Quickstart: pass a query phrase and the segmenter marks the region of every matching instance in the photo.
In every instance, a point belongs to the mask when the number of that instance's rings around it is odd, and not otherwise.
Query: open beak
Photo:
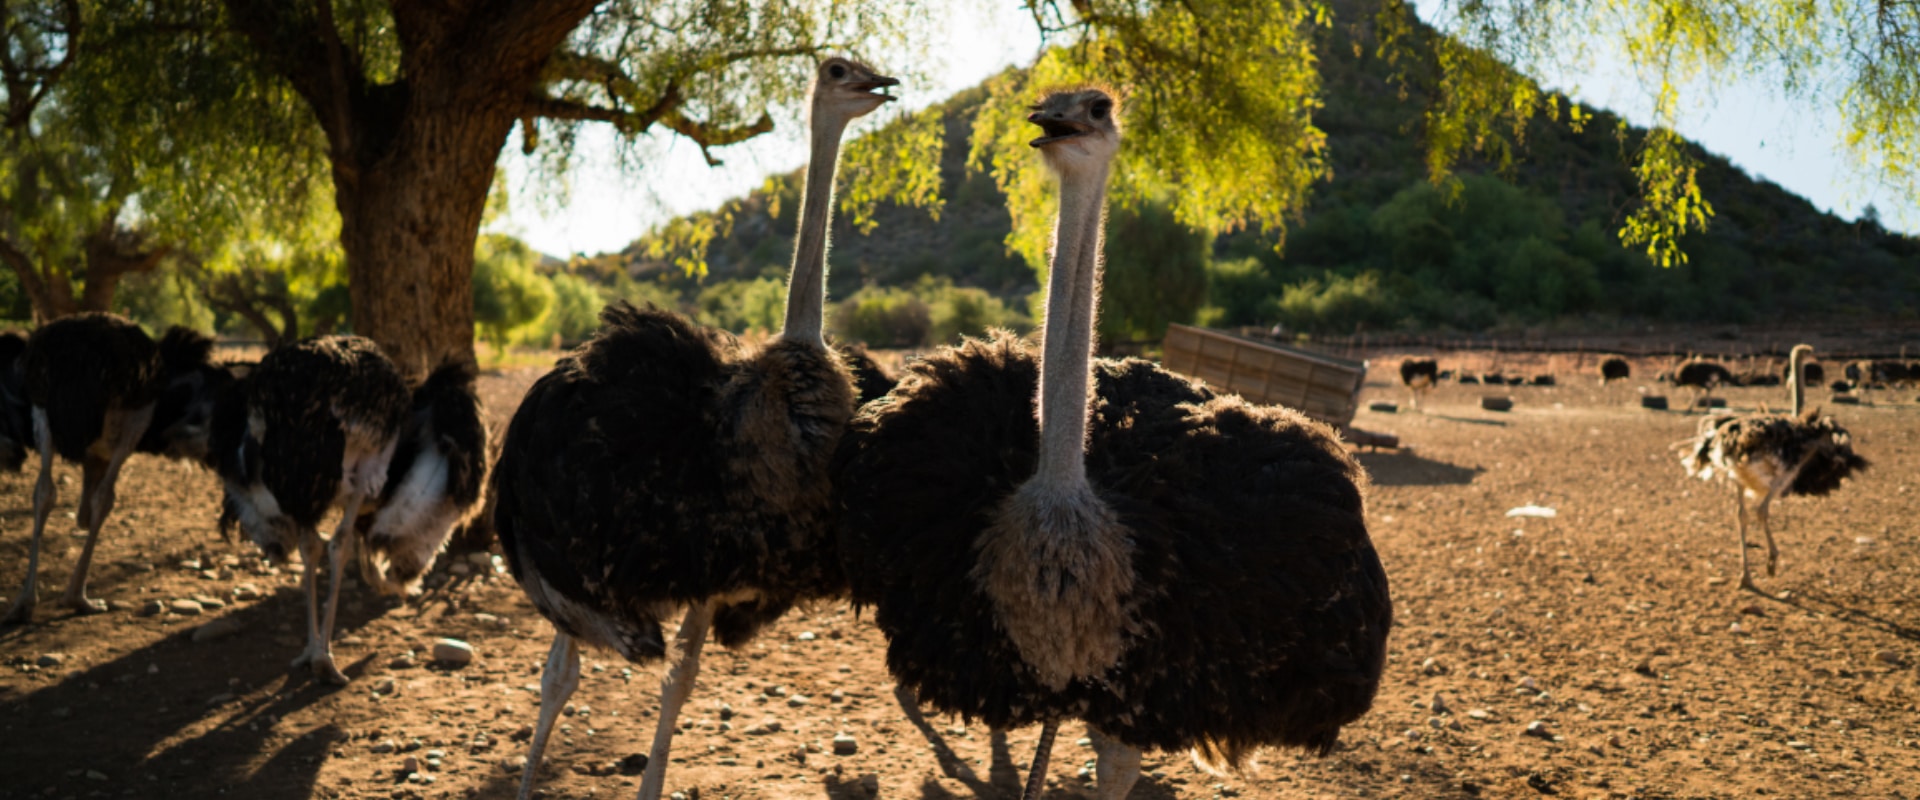
[[[893,101],[897,98],[881,90],[898,85],[899,81],[894,78],[883,76],[875,76],[869,80],[847,83],[848,87],[856,91],[869,93],[886,101]]]
[[[1061,141],[1089,134],[1092,130],[1091,126],[1077,121],[1056,117],[1047,117],[1037,112],[1030,115],[1026,120],[1041,127],[1044,135],[1031,141],[1030,146],[1037,148]]]

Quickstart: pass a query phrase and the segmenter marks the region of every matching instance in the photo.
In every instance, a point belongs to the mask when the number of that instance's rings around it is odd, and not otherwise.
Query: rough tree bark
[[[306,5],[272,0],[226,0],[237,28],[311,106],[328,140],[349,276],[354,330],[377,341],[407,374],[418,377],[442,360],[474,361],[471,295],[473,251],[498,156],[513,125],[537,94],[542,69],[558,46],[595,6],[595,0],[504,0],[476,3],[393,3],[393,17],[402,47],[400,79],[390,84],[372,84],[338,34],[329,0]]]

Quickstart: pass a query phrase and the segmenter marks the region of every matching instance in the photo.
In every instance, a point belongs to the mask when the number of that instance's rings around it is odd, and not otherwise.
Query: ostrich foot
[[[343,686],[349,683],[348,677],[336,667],[331,653],[324,651],[317,652],[310,648],[291,662],[293,668],[309,667],[316,681],[330,685]]]
[[[31,623],[36,604],[35,600],[29,595],[24,595],[15,601],[6,613],[4,617],[0,617],[0,624],[9,625],[25,625]]]
[[[63,603],[78,615],[88,615],[106,612],[109,608],[106,601],[83,596],[76,598],[67,598]]]

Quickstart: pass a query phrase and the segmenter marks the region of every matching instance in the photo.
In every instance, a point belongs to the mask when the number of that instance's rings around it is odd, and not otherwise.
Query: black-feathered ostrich
[[[474,386],[476,376],[472,364],[455,360],[436,369],[412,393],[412,402],[389,465],[384,489],[360,514],[355,531],[362,576],[375,590],[402,597],[417,587],[454,529],[478,508],[484,487],[489,450],[488,431]]]
[[[1623,380],[1631,377],[1631,369],[1629,363],[1623,358],[1614,356],[1603,359],[1599,364],[1600,376],[1600,383],[1604,385],[1615,380]]]
[[[888,394],[899,380],[888,371],[869,353],[864,345],[839,345],[838,350],[842,360],[847,366],[854,380],[858,404],[863,405]]]
[[[1412,391],[1412,407],[1417,408],[1420,396],[1433,388],[1437,381],[1438,366],[1436,361],[1429,359],[1409,359],[1403,360],[1399,366],[1399,372],[1404,385]]]
[[[329,646],[344,562],[352,546],[351,532],[364,506],[380,498],[389,483],[389,469],[412,403],[406,383],[392,362],[368,339],[352,336],[326,336],[291,343],[271,350],[236,386],[222,394],[214,415],[211,455],[225,487],[225,508],[269,558],[280,560],[296,549],[301,553],[308,614],[308,643],[293,666],[309,666],[317,680],[343,685],[348,680],[335,666]],[[337,529],[325,543],[330,557],[330,587],[323,617],[318,598],[317,576],[323,543],[317,529],[322,517],[336,506],[343,511]]]
[[[579,681],[578,645],[607,648],[638,664],[666,656],[661,621],[678,608],[687,609],[675,640],[679,655],[663,682],[658,726],[639,795],[645,800],[659,797],[678,710],[691,692],[709,625],[725,647],[739,647],[801,599],[841,594],[845,583],[831,550],[829,462],[855,406],[854,379],[821,334],[833,183],[841,139],[849,123],[893,99],[879,91],[898,82],[848,59],[830,58],[819,64],[810,95],[812,151],[804,189],[784,329],[764,346],[749,346],[671,313],[617,304],[602,311],[602,329],[531,388],[509,427],[493,483],[494,525],[516,579],[557,632],[542,680],[542,705],[519,795],[528,798],[554,720]]]
[[[1830,417],[1819,416],[1817,409],[1804,410],[1803,361],[1813,348],[1805,344],[1794,347],[1790,354],[1791,414],[1761,412],[1742,416],[1723,416],[1703,420],[1697,437],[1681,444],[1682,462],[1688,474],[1704,479],[1719,478],[1733,483],[1736,490],[1741,567],[1740,588],[1759,591],[1753,583],[1747,557],[1747,499],[1758,498],[1756,513],[1768,544],[1767,575],[1776,573],[1777,552],[1769,524],[1769,506],[1775,498],[1788,495],[1823,496],[1837,489],[1845,479],[1865,469],[1869,462],[1853,452],[1849,433]]]
[[[30,405],[26,397],[23,355],[26,347],[27,337],[17,332],[0,333],[0,468],[13,472],[19,471],[33,445]]]
[[[1045,726],[1027,786],[1030,797],[1043,785],[1050,739],[1062,718],[1086,720],[1099,752],[1100,797],[1123,798],[1137,779],[1141,749],[1190,750],[1212,765],[1239,766],[1261,745],[1296,746],[1326,753],[1341,728],[1367,711],[1379,684],[1391,614],[1386,578],[1366,531],[1362,505],[1367,476],[1330,429],[1288,409],[1250,406],[1138,360],[1091,362],[1105,182],[1120,139],[1113,98],[1101,89],[1077,89],[1050,94],[1029,117],[1044,133],[1033,142],[1061,183],[1041,373],[1032,354],[1011,337],[968,341],[915,362],[895,392],[861,410],[836,460],[840,550],[857,604],[875,606],[893,676],[939,710],[981,720],[996,729],[1039,722]]]
[[[1672,381],[1676,387],[1687,387],[1695,390],[1693,401],[1689,403],[1689,408],[1698,406],[1702,398],[1711,400],[1713,389],[1720,386],[1733,384],[1733,375],[1723,366],[1715,362],[1693,359],[1680,366],[1672,375]]]
[[[158,344],[132,321],[108,313],[86,313],[57,319],[33,331],[19,357],[18,370],[29,412],[32,448],[40,454],[40,471],[34,494],[34,522],[25,584],[1,622],[30,622],[36,600],[39,547],[56,494],[52,471],[55,455],[83,466],[82,488],[75,518],[89,533],[68,583],[62,604],[83,614],[104,610],[105,603],[86,597],[87,575],[99,534],[115,503],[115,489],[120,471],[131,453],[142,452],[178,459],[200,459],[205,453],[208,415],[215,391],[227,373],[209,362],[212,339],[184,328],[170,328]]]

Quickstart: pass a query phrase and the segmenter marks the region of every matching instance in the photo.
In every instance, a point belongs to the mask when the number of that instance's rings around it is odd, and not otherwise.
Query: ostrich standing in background
[[[213,401],[208,376],[225,372],[209,363],[212,340],[185,328],[171,327],[158,344],[133,322],[109,313],[85,313],[52,321],[31,333],[17,364],[31,418],[32,446],[40,455],[40,471],[33,498],[34,519],[25,584],[1,622],[29,622],[36,604],[37,572],[40,544],[57,492],[52,473],[54,456],[81,463],[84,475],[75,518],[89,533],[64,594],[63,604],[82,614],[106,610],[105,602],[86,597],[87,576],[99,534],[114,505],[117,479],[126,459],[136,451],[180,459],[197,459],[205,453],[207,411]],[[156,405],[165,395],[169,401],[158,415]]]
[[[1600,382],[1603,386],[1611,381],[1628,379],[1631,375],[1631,369],[1628,362],[1623,358],[1615,356],[1606,358],[1600,363],[1599,368],[1601,377]]]
[[[1711,400],[1714,387],[1732,384],[1732,374],[1723,366],[1717,363],[1695,359],[1687,362],[1674,371],[1672,378],[1675,387],[1688,387],[1695,390],[1688,409],[1698,406],[1701,398]]]
[[[415,589],[445,544],[454,527],[473,513],[482,495],[488,455],[488,432],[474,387],[475,375],[472,365],[454,361],[435,369],[412,394],[412,403],[387,470],[389,478],[379,496],[359,516],[355,530],[363,578],[379,592],[403,596]]]
[[[1776,575],[1777,552],[1769,524],[1769,506],[1775,498],[1787,495],[1823,496],[1838,488],[1846,478],[1868,467],[1868,461],[1853,452],[1849,434],[1830,417],[1820,417],[1816,410],[1805,410],[1802,365],[1812,346],[1801,344],[1790,352],[1791,414],[1764,413],[1703,419],[1698,436],[1682,444],[1682,461],[1687,473],[1705,480],[1716,477],[1732,482],[1736,490],[1742,588],[1759,591],[1752,581],[1747,554],[1747,501],[1750,496],[1759,499],[1756,511],[1768,548],[1767,575]]]
[[[1045,132],[1034,143],[1061,184],[1041,365],[1011,336],[968,341],[915,362],[893,394],[861,409],[836,460],[840,551],[857,605],[875,606],[893,676],[934,707],[1002,729],[1038,722],[1044,726],[1026,789],[1030,798],[1043,786],[1051,740],[1061,718],[1084,719],[1099,755],[1099,797],[1124,798],[1139,775],[1140,749],[1189,750],[1214,765],[1239,766],[1261,745],[1297,746],[1325,753],[1344,726],[1368,710],[1380,680],[1391,613],[1385,574],[1367,536],[1363,512],[1364,472],[1329,428],[1289,410],[1220,396],[1144,361],[1091,361],[1105,185],[1119,137],[1112,97],[1100,89],[1050,94],[1029,118]]]
[[[1411,390],[1413,399],[1411,404],[1412,408],[1418,408],[1418,401],[1421,395],[1432,389],[1437,381],[1438,367],[1434,360],[1404,359],[1399,366],[1399,372],[1404,385]]]
[[[578,644],[609,648],[634,663],[650,663],[667,655],[660,622],[678,606],[688,609],[675,639],[679,655],[663,682],[657,730],[639,793],[642,800],[656,800],[661,793],[676,716],[691,691],[710,624],[722,645],[738,648],[800,600],[842,594],[845,584],[831,551],[829,462],[856,404],[853,378],[822,336],[828,235],[839,146],[848,124],[893,98],[877,91],[898,82],[850,60],[830,57],[819,64],[810,95],[811,154],[803,195],[783,332],[762,346],[744,346],[723,331],[700,327],[677,315],[616,304],[602,311],[602,329],[530,389],[509,428],[494,478],[494,525],[514,574],[537,609],[558,629],[543,676],[541,709],[519,795],[528,799],[554,719],[579,682]]]
[[[226,509],[269,558],[283,561],[291,550],[301,552],[308,614],[308,644],[292,666],[308,666],[317,680],[342,685],[348,680],[335,666],[329,646],[345,559],[351,546],[351,530],[365,503],[380,497],[387,485],[389,465],[408,417],[410,398],[405,382],[391,361],[368,339],[353,336],[329,336],[299,341],[273,349],[234,388],[222,394],[213,422],[211,458],[224,483]],[[331,580],[323,618],[317,597],[317,574],[323,542],[316,528],[327,511],[337,506],[344,512],[328,544]]]

